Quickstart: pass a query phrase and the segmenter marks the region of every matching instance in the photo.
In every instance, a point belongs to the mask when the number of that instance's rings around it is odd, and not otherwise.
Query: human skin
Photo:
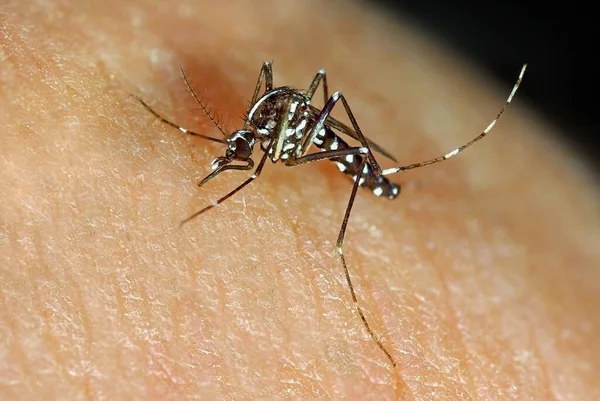
[[[0,399],[77,399],[144,400],[293,398],[594,400],[600,398],[600,314],[595,310],[600,301],[598,188],[578,159],[553,138],[553,128],[534,115],[519,96],[489,137],[450,161],[391,177],[404,188],[394,203],[360,191],[347,232],[346,257],[362,305],[373,328],[399,364],[395,370],[367,334],[354,308],[334,245],[352,185],[328,162],[289,168],[268,163],[261,178],[222,205],[179,229],[179,221],[223,195],[249,176],[248,172],[226,172],[199,190],[195,183],[209,172],[211,159],[224,153],[223,146],[184,135],[159,123],[129,95],[138,95],[171,120],[207,135],[221,135],[190,97],[178,73],[181,64],[201,98],[220,114],[219,119],[230,131],[239,128],[262,61],[274,60],[275,84],[306,88],[318,68],[327,68],[330,90],[344,92],[364,132],[406,164],[443,154],[473,137],[491,121],[509,92],[415,32],[373,11],[344,2],[144,1],[106,2],[4,2],[0,16],[0,183],[0,255]],[[395,166],[379,156],[385,167]]]

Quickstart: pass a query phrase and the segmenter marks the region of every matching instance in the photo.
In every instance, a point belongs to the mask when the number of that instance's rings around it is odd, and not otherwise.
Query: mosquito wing
[[[357,134],[354,130],[338,120],[330,116],[328,116],[325,122],[325,125],[342,133],[347,135],[356,140],[360,140]],[[375,143],[368,138],[365,137],[368,144],[373,150],[379,153],[392,161],[397,162],[396,158],[380,146]],[[311,115],[316,119],[320,113],[320,109],[310,105]]]

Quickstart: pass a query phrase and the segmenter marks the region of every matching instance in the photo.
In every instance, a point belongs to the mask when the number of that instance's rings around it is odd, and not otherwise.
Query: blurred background
[[[598,106],[600,63],[597,54],[600,37],[595,19],[596,13],[572,3],[546,3],[511,0],[491,3],[457,0],[450,2],[431,0],[362,0],[366,3],[376,6],[426,32],[437,41],[451,49],[455,50],[508,87],[512,85],[521,64],[527,62],[529,67],[525,82],[518,95],[525,99],[530,107],[543,115],[563,132],[566,145],[578,151],[596,175],[600,178],[600,123]]]

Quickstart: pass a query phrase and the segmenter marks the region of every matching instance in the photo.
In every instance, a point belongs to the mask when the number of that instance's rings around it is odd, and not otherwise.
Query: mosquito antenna
[[[209,118],[212,122],[219,130],[223,136],[227,137],[228,135],[213,116],[205,104],[200,100],[191,86],[183,69],[180,65],[180,71],[185,83],[188,90],[200,106],[203,111]]]
[[[496,117],[487,127],[484,131],[470,141],[448,153],[443,156],[438,157],[425,161],[404,166],[386,169],[382,171],[382,175],[389,175],[400,172],[444,161],[458,154],[475,143],[480,140],[490,132],[510,104],[515,94],[521,83],[528,64],[524,64],[517,80],[511,92],[503,106],[498,113]]]
[[[139,101],[145,108],[161,122],[170,126],[188,135],[200,137],[207,140],[224,144],[228,144],[225,140],[211,137],[191,131],[172,122],[166,119],[154,110],[146,103],[140,98],[134,95],[130,96]]]

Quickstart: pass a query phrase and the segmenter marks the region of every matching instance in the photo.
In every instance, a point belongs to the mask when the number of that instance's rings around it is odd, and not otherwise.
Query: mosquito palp
[[[346,99],[340,91],[329,95],[325,69],[318,71],[305,92],[286,86],[274,87],[271,62],[264,62],[260,71],[252,98],[241,129],[229,134],[224,131],[209,112],[204,103],[197,97],[182,70],[182,75],[187,88],[206,114],[225,137],[225,139],[211,137],[190,131],[165,119],[142,100],[137,98],[145,108],[162,122],[187,134],[227,145],[224,155],[214,159],[211,165],[213,171],[197,184],[201,186],[226,170],[250,170],[254,168],[253,153],[262,151],[263,155],[251,176],[233,190],[182,221],[183,225],[222,203],[259,177],[268,159],[275,163],[280,162],[289,167],[324,160],[333,161],[342,173],[350,177],[354,182],[336,243],[337,249],[353,304],[368,334],[395,368],[396,362],[392,354],[372,329],[359,303],[343,252],[344,239],[353,204],[359,187],[367,188],[376,196],[394,199],[400,194],[400,186],[390,181],[386,176],[411,169],[442,162],[456,155],[480,140],[489,133],[511,102],[523,78],[527,65],[523,65],[518,78],[509,96],[495,118],[482,133],[463,145],[442,156],[409,165],[382,170],[375,158],[374,151],[396,162],[391,154],[364,136]],[[330,114],[340,101],[351,123],[350,127],[333,118]],[[312,98],[321,85],[325,104],[321,110],[312,104]],[[338,133],[359,141],[361,146],[350,146]],[[321,151],[308,153],[313,146]]]

